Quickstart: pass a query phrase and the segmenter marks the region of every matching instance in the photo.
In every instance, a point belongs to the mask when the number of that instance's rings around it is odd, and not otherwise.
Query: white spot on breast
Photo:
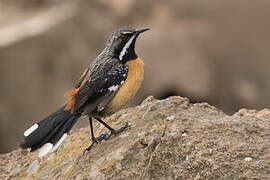
[[[50,152],[53,146],[53,144],[51,143],[47,143],[43,145],[40,150],[38,157],[41,157],[45,155],[49,152]]]
[[[125,81],[121,81],[121,86],[124,82]]]
[[[27,137],[28,136],[34,131],[38,128],[38,124],[35,124],[32,126],[24,132],[24,136]]]
[[[63,135],[53,147],[51,151],[52,152],[56,150],[64,140],[67,136],[67,133],[64,133]]]
[[[118,85],[114,85],[108,88],[110,92],[111,91],[116,91],[118,89]]]

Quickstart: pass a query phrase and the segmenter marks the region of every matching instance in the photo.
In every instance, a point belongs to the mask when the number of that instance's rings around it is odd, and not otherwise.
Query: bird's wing
[[[85,110],[86,105],[89,113],[90,112],[97,109],[98,111],[100,110],[109,103],[126,79],[127,77],[128,70],[128,66],[120,63],[116,63],[118,64],[115,64],[110,67],[108,66],[104,69],[105,71],[101,73],[94,73],[94,75],[88,80],[87,81],[83,80],[78,90],[75,95],[74,104],[72,108],[73,108],[73,112],[81,112]]]

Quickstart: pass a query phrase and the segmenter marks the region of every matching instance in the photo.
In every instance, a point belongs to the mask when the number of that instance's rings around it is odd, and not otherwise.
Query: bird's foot
[[[92,143],[89,147],[84,150],[84,153],[88,152],[92,149],[94,145],[99,143],[103,140],[107,140],[106,141],[113,135],[116,135],[124,131],[129,125],[128,121],[127,123],[118,129],[116,130],[113,129],[110,133],[104,133],[99,136],[96,138],[92,139]]]
[[[94,145],[99,143],[103,140],[104,140],[107,134],[102,134],[96,138],[92,138],[92,142],[91,145],[84,150],[84,153],[88,152],[92,149]]]
[[[91,145],[84,150],[84,154],[88,152],[93,148],[94,144],[98,144],[99,143],[97,139],[95,138],[96,139],[92,139],[92,141]]]
[[[113,130],[109,133],[105,134],[104,139],[105,140],[107,141],[112,135],[116,135],[124,131],[129,125],[128,121],[127,123],[126,121],[125,125],[124,125],[118,129],[117,130]]]

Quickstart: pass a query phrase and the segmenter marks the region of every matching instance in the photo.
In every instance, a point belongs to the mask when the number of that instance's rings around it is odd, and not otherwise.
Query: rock
[[[106,119],[113,127],[117,127],[127,121],[131,123],[130,127],[121,134],[99,144],[94,147],[89,153],[83,154],[83,150],[91,143],[89,128],[74,129],[56,152],[39,159],[36,152],[30,153],[20,149],[0,156],[0,179],[97,179],[253,179],[268,179],[270,172],[270,110],[266,109],[261,111],[247,110],[242,110],[230,116],[206,103],[192,104],[185,98],[175,96],[162,100],[149,97],[139,106],[122,110]],[[108,131],[96,122],[95,129],[95,135]]]
[[[0,110],[0,153],[5,153],[15,149],[20,140],[25,129],[60,107],[66,102],[62,95],[72,88],[87,66],[94,60],[104,47],[106,37],[115,29],[129,26],[139,28],[150,26],[151,30],[139,38],[135,50],[145,63],[145,79],[140,92],[132,102],[137,105],[151,93],[160,99],[173,95],[188,96],[192,102],[199,102],[206,101],[228,113],[232,114],[241,107],[252,108],[270,107],[270,72],[270,55],[269,50],[270,38],[269,34],[270,24],[267,19],[270,15],[270,1],[259,1],[238,3],[234,0],[220,1],[209,6],[209,0],[204,1],[192,0],[188,2],[172,0],[165,1],[148,0],[132,0],[128,1],[118,0],[111,1],[105,0],[77,0],[73,1],[61,0],[27,0],[27,2],[15,0],[0,0],[0,57],[1,61],[0,70],[1,93]],[[81,127],[86,124],[79,123],[76,125]],[[223,13],[228,11],[233,13]]]

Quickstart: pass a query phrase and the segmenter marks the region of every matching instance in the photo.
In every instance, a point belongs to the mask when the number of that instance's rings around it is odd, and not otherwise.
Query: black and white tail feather
[[[40,148],[39,157],[41,157],[47,154],[47,153],[55,151],[65,139],[68,133],[76,122],[80,115],[77,115],[73,114],[69,111],[65,110],[65,106],[64,106],[60,108],[60,109],[53,113],[48,116],[44,119],[38,123],[35,124],[24,132],[24,140],[20,145],[20,147],[24,149],[27,148],[31,148],[31,151],[34,151]]]

